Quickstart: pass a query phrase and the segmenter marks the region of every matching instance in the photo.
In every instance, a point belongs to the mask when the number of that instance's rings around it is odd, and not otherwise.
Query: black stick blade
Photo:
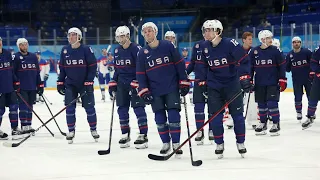
[[[151,154],[149,154],[148,157],[149,159],[159,161],[164,161],[168,160],[171,156],[170,155],[166,156],[162,156]]]
[[[110,149],[106,150],[99,150],[98,153],[100,155],[105,155],[110,154]]]
[[[15,143],[5,142],[4,141],[3,146],[8,147],[17,147],[21,144],[19,143]]]
[[[60,133],[64,136],[68,136],[67,135],[66,133],[61,131]]]
[[[192,165],[195,166],[201,166],[202,164],[202,160],[198,160],[196,161],[192,161]]]

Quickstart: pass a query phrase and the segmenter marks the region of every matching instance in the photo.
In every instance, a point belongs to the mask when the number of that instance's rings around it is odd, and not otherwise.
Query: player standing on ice
[[[44,82],[40,79],[40,71],[37,57],[34,53],[28,52],[28,41],[24,38],[19,38],[16,43],[19,50],[19,52],[15,53],[13,56],[14,69],[14,73],[17,77],[17,78],[20,83],[20,91],[18,90],[22,97],[26,101],[27,105],[20,97],[19,100],[19,116],[21,124],[22,129],[22,133],[30,133],[35,131],[31,126],[32,122],[32,110],[28,106],[32,108],[34,103],[36,99],[36,94],[43,95]]]
[[[307,120],[306,121],[302,123],[302,128],[303,130],[308,128],[311,127],[316,117],[315,118],[315,114],[317,109],[318,102],[320,99],[320,95],[319,91],[320,87],[320,51],[318,46],[314,51],[311,58],[310,62],[311,72],[308,74],[311,76],[309,76],[312,83],[312,85],[310,93],[308,100],[309,100],[308,103]]]
[[[160,137],[163,143],[162,149],[160,150],[160,154],[166,154],[171,150],[171,142],[174,150],[180,145],[181,126],[180,123],[180,112],[181,108],[180,103],[180,96],[186,96],[190,88],[190,83],[185,72],[185,64],[178,51],[173,44],[165,40],[157,40],[158,27],[152,22],[148,22],[143,24],[141,33],[148,44],[139,51],[137,65],[137,79],[139,83],[139,96],[144,99],[145,103],[150,104],[155,115],[155,119]],[[178,156],[183,153],[181,149],[176,152]]]
[[[0,90],[0,126],[1,128],[2,118],[5,112],[5,108],[9,106],[9,117],[11,125],[12,133],[12,140],[16,140],[22,137],[19,135],[22,133],[21,132],[18,127],[18,103],[17,96],[15,90],[17,91],[19,88],[19,82],[16,77],[13,71],[13,65],[12,56],[10,52],[4,49],[3,48],[2,39],[0,36],[0,85],[1,83]],[[9,135],[0,130],[0,140],[7,140]]]
[[[112,59],[109,58],[110,54],[111,53],[108,53],[106,49],[102,49],[102,56],[98,58],[97,65],[98,69],[97,67],[98,72],[97,70],[99,84],[102,96],[102,101],[105,101],[105,86],[108,85],[108,84],[110,80],[110,73],[109,71],[111,67],[109,67],[110,62],[111,64]]]
[[[112,79],[109,84],[109,90],[110,96],[116,93],[116,102],[118,107],[118,111],[122,136],[119,142],[121,148],[125,148],[130,146],[130,134],[129,115],[129,111],[130,103],[138,120],[138,124],[140,132],[137,139],[134,143],[137,149],[143,149],[148,147],[148,140],[147,135],[148,131],[147,116],[145,110],[145,104],[141,98],[137,94],[138,83],[136,80],[136,69],[137,53],[139,52],[140,46],[130,41],[130,29],[126,26],[119,26],[116,30],[116,41],[121,45],[114,49],[114,55],[115,73]]]
[[[223,27],[219,20],[210,20],[203,25],[204,32],[209,34],[211,41],[206,41],[203,45],[203,54],[205,57],[205,62],[208,67],[206,78],[208,98],[208,103],[209,117],[211,117],[221,108],[225,105],[225,102],[229,100],[243,89],[247,93],[251,91],[252,86],[250,82],[250,67],[249,60],[246,53],[243,50],[239,43],[234,39],[222,37]],[[247,151],[244,145],[245,137],[245,122],[243,114],[243,96],[239,95],[234,101],[230,103],[228,107],[234,123],[234,130],[236,137],[236,143],[239,153],[243,156]],[[215,152],[218,156],[218,158],[222,158],[224,150],[224,140],[223,136],[224,132],[223,123],[223,112],[221,112],[210,122],[213,130],[214,140],[217,145]]]
[[[174,32],[175,31],[167,31],[165,34],[165,40],[166,40],[170,41],[176,48],[176,36]]]
[[[47,81],[49,77],[50,67],[50,62],[45,60],[41,58],[41,53],[42,52],[38,51],[34,54],[36,54],[38,60],[40,71],[40,76],[42,82],[43,80],[45,87],[46,85],[46,81]],[[36,102],[40,102],[38,101],[44,102],[43,98],[38,95],[40,94],[37,94]]]
[[[193,96],[194,110],[196,125],[197,129],[198,129],[203,126],[205,119],[205,105],[207,101],[207,94],[206,96],[207,90],[206,92],[207,85],[205,81],[206,79],[206,73],[207,67],[204,61],[203,49],[203,45],[206,40],[212,40],[208,33],[205,33],[204,28],[204,26],[208,26],[208,25],[210,21],[208,20],[209,21],[205,21],[202,27],[202,32],[204,39],[197,42],[195,44],[193,48],[191,57],[191,61],[188,67],[187,68],[187,74],[189,74],[193,71],[195,75],[195,79],[198,80],[202,79],[204,81],[195,81],[194,84]],[[195,138],[197,145],[201,145],[203,144],[204,134],[204,130],[202,129],[203,130],[199,131]],[[209,124],[209,131],[208,133],[209,141],[213,141],[214,139],[211,124]]]
[[[311,87],[312,86],[311,82],[313,79],[314,72],[311,72],[310,64],[310,60],[312,55],[312,53],[309,49],[305,48],[303,48],[301,44],[302,42],[300,37],[297,36],[292,38],[292,46],[293,50],[292,50],[287,54],[286,59],[286,71],[288,72],[292,71],[292,76],[293,88],[295,99],[294,97],[296,111],[297,113],[297,120],[301,121],[302,117],[302,104],[303,88],[305,89],[308,99],[309,99]]]
[[[287,85],[287,80],[285,72],[286,62],[283,57],[281,50],[275,46],[272,45],[273,35],[269,30],[263,30],[259,32],[258,37],[262,45],[252,48],[250,55],[252,66],[252,71],[254,76],[255,88],[254,87],[255,95],[255,100],[258,104],[259,113],[260,117],[260,121],[259,125],[255,129],[257,135],[265,135],[267,128],[267,120],[268,116],[272,117],[273,124],[269,132],[271,136],[275,136],[279,135],[280,127],[280,115],[278,105],[280,94],[282,92],[286,89]]]
[[[96,115],[93,83],[96,72],[97,67],[96,63],[96,59],[93,51],[91,47],[81,44],[80,42],[82,38],[82,32],[78,28],[74,27],[68,30],[68,37],[69,45],[63,47],[61,51],[60,57],[60,61],[59,66],[60,72],[57,83],[57,89],[60,94],[65,96],[65,105],[67,105],[72,101],[77,98],[78,94],[84,94],[81,99],[82,101],[82,106],[85,110],[87,115],[87,120],[89,124],[91,133],[91,134],[97,143],[99,136],[96,130],[97,123],[97,119]],[[68,140],[69,144],[73,143],[73,139],[75,136],[75,131],[76,115],[75,117],[76,104],[74,103],[66,108],[66,117],[69,133],[66,138]]]

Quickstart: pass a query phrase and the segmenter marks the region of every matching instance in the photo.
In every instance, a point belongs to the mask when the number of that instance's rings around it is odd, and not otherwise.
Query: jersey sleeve
[[[37,83],[35,84],[40,85],[42,81],[41,82],[40,72],[40,68],[39,63],[36,56],[34,56],[36,68],[37,70],[37,76],[36,74]]]
[[[15,82],[19,81],[17,75],[15,71],[14,59],[14,55],[8,54],[8,59],[11,59],[10,65],[12,69],[12,72],[13,82]]]
[[[18,59],[16,54],[14,54],[13,56],[12,54],[13,65],[14,73],[16,77],[16,80],[19,81],[20,80],[18,76],[18,71],[21,64],[19,58]]]
[[[119,50],[115,49],[113,54],[114,54],[115,57],[112,62],[114,69],[114,74],[112,80],[117,81],[118,81],[119,74],[117,69],[118,69],[116,65],[116,61],[115,63],[116,59],[116,51],[117,51]]]
[[[65,81],[66,76],[65,67],[64,69],[65,65],[65,61],[63,56],[63,52],[64,48],[61,50],[59,64],[58,63],[58,68],[60,72],[57,74],[59,74],[58,81],[63,82]]]
[[[319,47],[317,47],[314,51],[311,58],[310,63],[311,70],[316,73],[319,73],[320,71],[319,63],[320,59],[320,54]]]
[[[246,75],[250,75],[251,73],[251,68],[250,59],[248,56],[248,55],[241,46],[235,39],[231,39],[230,42],[230,44],[231,54],[235,62],[234,63],[239,66],[238,71],[239,76]]]
[[[186,80],[188,79],[187,76],[186,69],[185,65],[184,58],[181,57],[179,51],[178,53],[178,49],[174,47],[174,45],[170,43],[170,45],[169,45],[171,53],[175,67],[176,70],[180,81],[182,80]]]
[[[147,76],[146,73],[145,62],[146,58],[144,54],[141,49],[138,54],[136,64],[136,78],[139,84],[139,90],[140,92],[143,88],[144,89],[148,88]]]
[[[276,57],[275,55],[277,64],[278,69],[279,77],[281,79],[287,78],[286,77],[286,60],[284,58],[283,54],[280,49],[277,48],[275,51],[276,51]]]
[[[291,65],[290,58],[290,54],[289,52],[286,56],[285,61],[286,59],[286,72],[290,72],[291,70]]]
[[[89,81],[90,82],[94,81],[95,76],[96,74],[97,66],[97,62],[96,58],[94,54],[94,52],[91,47],[87,47],[85,50],[85,55],[87,56],[85,56],[87,64],[87,76],[85,80],[85,81]]]
[[[197,44],[193,46],[191,57],[190,63],[187,68],[186,71],[188,75],[193,71],[194,71],[195,64],[197,53],[195,46],[200,46]]]

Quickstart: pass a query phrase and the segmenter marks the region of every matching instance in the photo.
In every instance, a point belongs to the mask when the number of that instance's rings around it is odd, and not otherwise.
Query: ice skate
[[[222,159],[223,157],[224,147],[224,143],[220,144],[216,144],[216,148],[215,153],[217,155],[218,159]]]
[[[72,144],[73,142],[74,136],[75,138],[75,131],[72,131],[68,133],[66,137],[66,139],[68,142],[68,144]]]
[[[168,143],[163,143],[163,145],[160,151],[160,154],[165,155],[167,155],[169,153],[171,146],[170,142]]]
[[[120,148],[125,148],[130,147],[130,140],[131,142],[130,135],[130,130],[128,133],[122,134],[120,141],[119,139]]]
[[[204,143],[204,131],[202,130],[198,132],[195,138],[195,141],[197,145],[203,145]]]
[[[256,133],[254,134],[259,135],[266,135],[267,125],[266,124],[268,123],[263,123],[261,121],[255,129],[255,131]]]
[[[134,143],[136,149],[143,149],[148,148],[148,139],[147,134],[139,134],[135,142]]]
[[[279,131],[280,131],[279,123],[274,123],[270,130],[269,129],[270,135],[271,136],[279,136],[280,135]]]
[[[100,136],[97,132],[96,130],[91,130],[91,134],[95,141],[96,142],[98,142],[98,140],[100,137]]]
[[[301,123],[302,118],[302,114],[303,113],[299,112],[297,114],[297,120]]]
[[[35,130],[30,126],[32,125],[25,125],[27,126],[22,126],[21,135],[22,133],[25,137],[28,136],[31,132],[34,137],[35,133]]]
[[[304,130],[312,126],[313,122],[314,122],[315,116],[307,116],[308,119],[304,122],[302,124],[302,130]]]
[[[12,140],[18,140],[24,138],[24,137],[21,130],[17,127],[12,129],[12,135],[11,133],[12,136]]]
[[[178,152],[175,153],[175,157],[179,159],[180,159],[182,154],[183,154],[183,151],[180,149],[176,151]],[[173,143],[172,147],[173,145],[173,151],[175,151],[180,145],[180,143]]]
[[[237,147],[238,151],[240,154],[242,158],[244,158],[246,153],[247,153],[247,151],[245,147],[244,143],[237,143]]]
[[[0,130],[0,140],[8,140],[9,138],[8,139],[8,134],[7,134]]]
[[[208,137],[211,144],[215,143],[212,141],[214,141],[214,137],[213,132],[212,130],[209,130]]]

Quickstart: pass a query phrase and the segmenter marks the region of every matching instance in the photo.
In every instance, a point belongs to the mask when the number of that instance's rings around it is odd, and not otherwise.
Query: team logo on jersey
[[[292,56],[294,55],[290,54],[290,58],[294,57]]]
[[[257,50],[254,50],[254,53],[255,55],[259,53],[258,52]]]
[[[144,51],[145,55],[146,54],[149,52],[146,48]]]
[[[0,69],[5,68],[11,67],[10,66],[10,62],[2,62],[4,63],[0,63]]]
[[[23,58],[21,55],[20,57],[21,61]]]
[[[115,49],[115,53],[118,53],[118,49]]]
[[[67,50],[65,48],[63,52],[65,55],[67,52]]]
[[[199,44],[197,44],[196,43],[195,48],[199,48]]]
[[[206,47],[204,50],[205,53],[208,53],[208,49]]]

